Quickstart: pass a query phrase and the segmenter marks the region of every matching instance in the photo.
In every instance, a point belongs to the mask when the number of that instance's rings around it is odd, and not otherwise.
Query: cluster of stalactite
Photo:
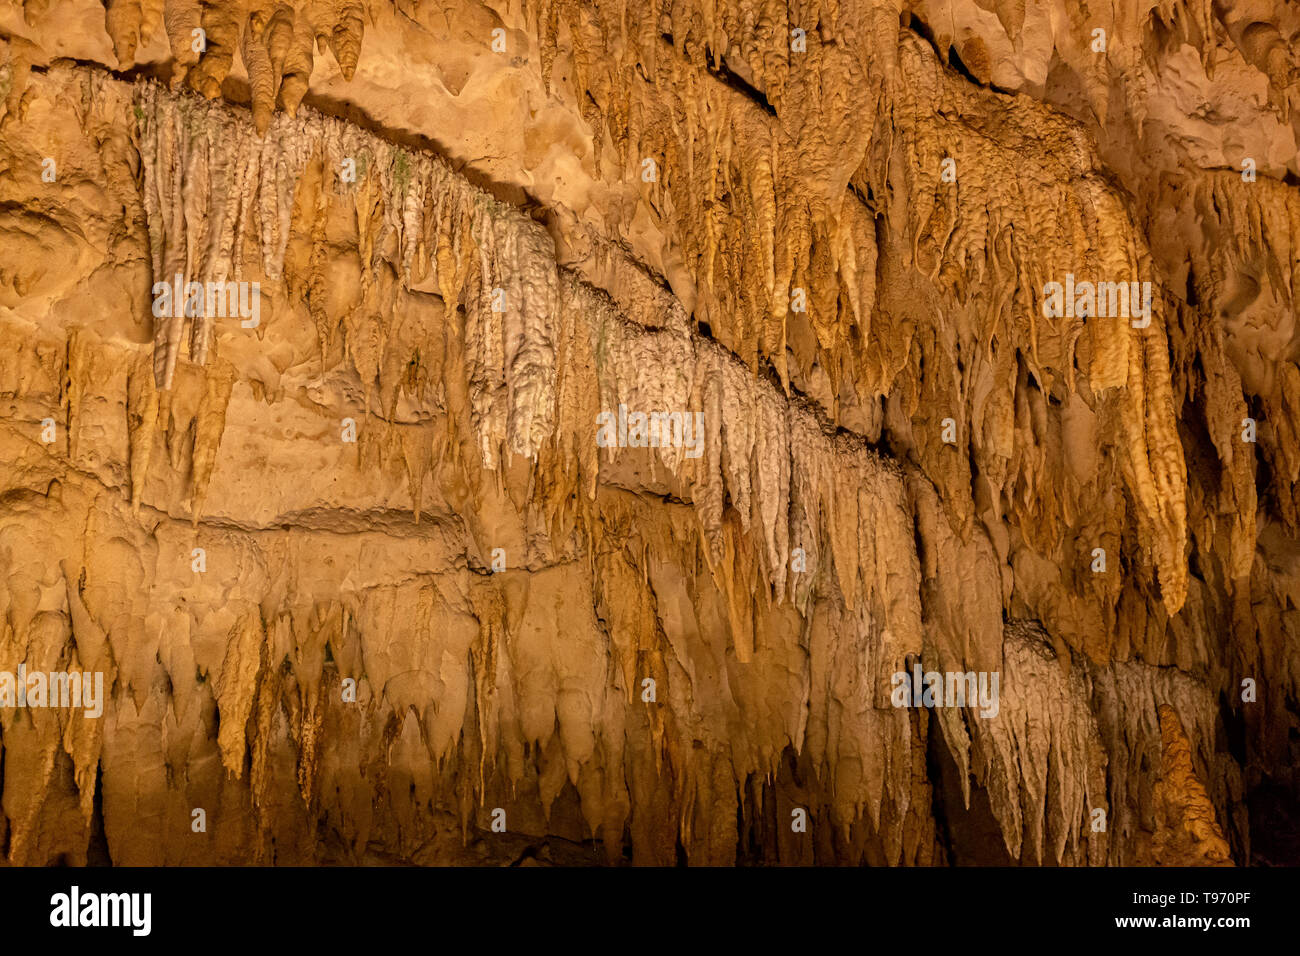
[[[928,863],[962,859],[955,818],[987,808],[1007,859],[1030,863],[1220,862],[1250,857],[1247,788],[1292,774],[1296,710],[1297,369],[1290,348],[1300,276],[1300,197],[1291,183],[1177,168],[1141,186],[1117,184],[1078,122],[1049,105],[988,90],[1010,53],[924,4],[674,6],[669,33],[660,6],[554,3],[527,10],[547,83],[568,62],[602,172],[634,186],[682,266],[663,289],[614,243],[597,243],[621,271],[614,289],[593,288],[593,269],[559,267],[552,234],[468,182],[441,159],[299,106],[316,48],[332,50],[346,77],[358,64],[362,3],[105,5],[118,59],[161,21],[189,93],[62,67],[28,79],[21,44],[9,49],[7,201],[28,211],[63,202],[57,224],[92,220],[125,274],[115,300],[144,330],[132,338],[42,312],[41,281],[9,283],[19,308],[0,325],[5,497],[0,525],[4,661],[104,669],[112,691],[104,717],[2,710],[6,833],[11,861],[85,860],[100,830],[115,862],[493,857],[490,811],[505,808],[512,832],[613,860]],[[1108,64],[1088,55],[1089,24],[1068,16],[1055,41],[1102,124],[1119,112],[1107,71],[1139,69],[1140,38],[1162,31],[1210,61],[1221,26],[1285,108],[1296,70],[1276,27],[1202,4],[1162,4],[1153,19],[1116,14]],[[920,660],[926,670],[1001,673],[1001,713],[892,707],[890,678]],[[208,316],[149,317],[149,285],[181,280],[262,285],[262,326]],[[1153,283],[1151,318],[1044,315],[1043,287],[1065,277]],[[597,415],[618,410],[702,412],[701,450],[597,447]],[[71,107],[42,104],[60,90],[85,107],[76,163],[50,188],[21,132]],[[252,115],[214,101],[237,48],[250,78]],[[1011,42],[1052,5],[995,4]],[[933,746],[953,765],[960,806],[937,794]],[[183,55],[191,19],[204,27],[207,52]],[[195,806],[213,821],[205,835],[189,828]],[[800,807],[813,820],[806,835],[789,826]],[[66,198],[93,182],[103,199]],[[36,437],[53,415],[60,440]]]

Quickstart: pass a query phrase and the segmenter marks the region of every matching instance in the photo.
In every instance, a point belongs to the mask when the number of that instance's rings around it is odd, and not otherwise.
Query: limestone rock
[[[1289,3],[1118,0],[1099,13],[1062,0],[933,0],[499,3],[494,0],[29,0],[0,7],[0,839],[11,864],[440,863],[1219,865],[1279,860],[1300,815],[1251,820],[1256,794],[1300,796],[1300,153],[1300,12]],[[22,672],[99,676],[99,709],[4,697]]]

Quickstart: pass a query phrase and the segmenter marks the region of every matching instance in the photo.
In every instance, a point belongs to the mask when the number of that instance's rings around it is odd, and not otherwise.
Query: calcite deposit
[[[1300,7],[1280,0],[394,0],[5,0],[0,1],[0,851],[9,864],[1249,865],[1300,862]],[[102,675],[102,700],[60,694],[72,675]]]

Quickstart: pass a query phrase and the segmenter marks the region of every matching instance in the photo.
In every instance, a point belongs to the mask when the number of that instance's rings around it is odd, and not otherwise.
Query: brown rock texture
[[[1290,863],[1300,819],[1300,8],[1280,0],[529,0],[3,0],[0,4],[0,850],[9,864],[526,864],[1204,865]],[[5,698],[5,674],[102,674],[102,710]]]

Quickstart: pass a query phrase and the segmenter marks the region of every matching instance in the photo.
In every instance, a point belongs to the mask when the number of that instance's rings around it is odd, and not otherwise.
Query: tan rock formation
[[[1064,0],[727,0],[717,3],[281,0],[10,0],[0,8],[0,842],[10,864],[324,862],[1245,864],[1276,853],[1250,820],[1256,794],[1300,795],[1300,154],[1300,11],[1272,0],[1116,0],[1097,10]],[[4,699],[4,674],[100,673],[103,711]]]
[[[1163,745],[1161,778],[1155,789],[1157,830],[1151,840],[1145,861],[1148,865],[1196,866],[1201,865],[1231,865],[1230,850],[1216,821],[1215,810],[1194,771],[1188,742],[1175,711],[1162,703],[1159,713]]]

